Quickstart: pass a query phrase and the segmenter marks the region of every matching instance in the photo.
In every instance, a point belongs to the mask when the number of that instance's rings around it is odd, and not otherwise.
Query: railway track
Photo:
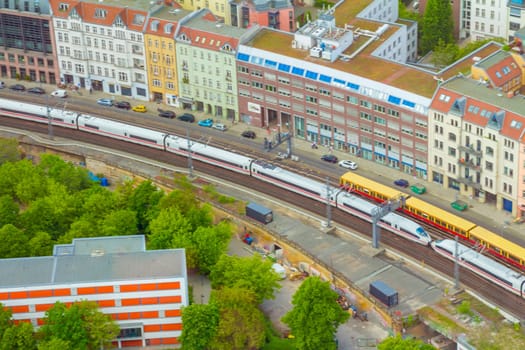
[[[195,162],[197,170],[231,182],[255,189],[260,192],[279,198],[303,209],[324,216],[326,208],[325,204],[304,197],[292,192],[286,192],[286,196],[283,196],[283,189],[247,176],[236,173],[204,163]],[[187,158],[135,144],[68,129],[54,128],[54,134],[60,137],[82,141],[146,157],[177,166],[183,167],[187,166]],[[525,299],[511,293],[502,288],[496,286],[467,270],[460,267],[461,283],[472,289],[492,302],[500,308],[508,311],[519,319],[525,319]],[[422,261],[428,266],[446,275],[451,276],[453,272],[453,263],[436,253],[430,248],[414,243],[382,230],[381,244],[391,247],[416,260]],[[334,222],[341,226],[371,238],[371,224],[335,208],[332,212]],[[0,124],[19,129],[47,134],[47,125],[34,123],[26,121],[0,117]]]

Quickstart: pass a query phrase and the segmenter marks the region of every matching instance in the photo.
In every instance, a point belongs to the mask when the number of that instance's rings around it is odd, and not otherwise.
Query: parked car
[[[186,122],[188,122],[193,123],[195,120],[195,116],[189,113],[185,113],[183,114],[176,119]]]
[[[113,100],[109,98],[99,98],[97,101],[98,104],[104,106],[113,106]]]
[[[398,179],[394,181],[394,184],[401,187],[406,188],[409,186],[409,182],[407,180],[403,179]]]
[[[34,87],[27,90],[28,93],[36,94],[40,94],[38,95],[44,94],[46,93],[44,89],[39,87]]]
[[[114,106],[121,109],[125,109],[127,110],[131,109],[131,106],[129,102],[125,101],[119,101],[115,103]]]
[[[416,184],[415,184],[410,187],[411,191],[417,194],[424,194],[426,191],[426,187],[423,185],[418,183]]]
[[[247,130],[243,132],[242,131],[241,136],[247,138],[254,139],[256,138],[256,134],[255,132],[250,130]]]
[[[68,96],[67,91],[68,90],[59,89],[54,91],[53,91],[50,95],[54,97],[64,98]]]
[[[332,163],[336,163],[338,162],[338,158],[334,155],[330,154],[326,154],[321,157],[321,160]]]
[[[137,106],[133,106],[132,109],[134,112],[138,112],[143,113],[147,112],[147,109],[145,105],[135,105]]]
[[[343,160],[339,162],[339,166],[345,168],[353,170],[356,170],[358,167],[357,163],[354,162],[349,160]]]
[[[0,82],[0,89],[1,89],[5,88],[6,84],[5,86],[5,82],[1,81]]]
[[[207,127],[212,127],[213,123],[213,120],[209,118],[208,119],[202,120],[198,122],[199,127],[200,126]]]
[[[175,112],[167,110],[163,110],[159,108],[157,109],[158,113],[159,118],[160,117],[172,119],[176,117],[176,116]]]
[[[16,84],[12,85],[8,88],[14,91],[25,91],[26,89],[24,85],[19,84]]]
[[[226,131],[227,130],[227,126],[224,124],[220,123],[216,123],[212,125],[212,128],[222,131]]]

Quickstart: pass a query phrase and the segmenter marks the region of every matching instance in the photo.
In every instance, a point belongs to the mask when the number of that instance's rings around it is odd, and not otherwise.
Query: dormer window
[[[117,27],[124,27],[124,23],[121,17],[119,16],[118,15],[115,19],[114,25]]]
[[[96,10],[95,8],[95,17],[98,18],[106,18],[107,14],[107,11],[105,9],[101,9],[97,8]]]
[[[58,8],[60,12],[61,11],[67,11],[69,8],[69,4],[65,3],[60,3]]]
[[[164,33],[166,34],[170,34],[172,30],[173,24],[171,23],[167,23],[164,28]]]
[[[158,20],[155,20],[151,22],[150,28],[152,31],[156,31],[158,30],[159,22]]]
[[[226,44],[222,47],[223,52],[224,51],[231,52],[233,51],[233,48],[230,46],[232,45]]]

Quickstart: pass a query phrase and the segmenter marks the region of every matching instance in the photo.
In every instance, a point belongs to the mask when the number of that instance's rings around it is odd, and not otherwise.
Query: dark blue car
[[[409,182],[407,180],[403,179],[397,179],[399,180],[395,180],[394,183],[395,185],[406,188],[409,186]]]

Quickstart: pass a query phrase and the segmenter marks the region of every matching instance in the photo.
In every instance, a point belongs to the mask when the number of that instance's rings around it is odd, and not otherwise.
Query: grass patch
[[[296,343],[295,339],[282,338],[274,335],[270,335],[268,342],[260,349],[265,350],[280,350],[284,349],[291,350],[295,350],[296,348],[295,342]]]
[[[423,318],[434,324],[435,328],[445,334],[453,334],[466,333],[467,329],[460,325],[455,321],[431,308],[432,307],[424,307],[417,312]]]

